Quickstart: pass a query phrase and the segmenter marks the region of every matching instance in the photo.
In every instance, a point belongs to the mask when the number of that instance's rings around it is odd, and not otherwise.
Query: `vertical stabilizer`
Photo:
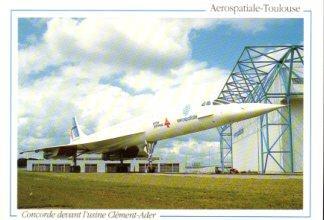
[[[73,117],[72,120],[72,127],[70,133],[70,143],[79,138],[83,136],[86,136],[82,131],[80,128],[78,123],[76,117]]]

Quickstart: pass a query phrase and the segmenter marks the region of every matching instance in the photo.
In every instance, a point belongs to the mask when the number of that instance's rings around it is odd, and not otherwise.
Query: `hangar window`
[[[292,83],[295,84],[303,84],[304,83],[304,79],[299,77],[297,78],[292,78]]]
[[[237,137],[244,133],[244,129],[242,128],[240,129],[236,132],[234,133],[234,137]]]
[[[85,172],[88,173],[93,173],[97,172],[97,164],[85,164]]]

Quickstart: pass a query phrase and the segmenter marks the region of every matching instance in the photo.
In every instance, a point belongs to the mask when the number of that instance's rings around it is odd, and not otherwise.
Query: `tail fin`
[[[76,117],[73,117],[72,120],[72,127],[70,133],[70,143],[71,143],[75,140],[83,136],[86,136],[82,131],[80,128],[78,123]]]

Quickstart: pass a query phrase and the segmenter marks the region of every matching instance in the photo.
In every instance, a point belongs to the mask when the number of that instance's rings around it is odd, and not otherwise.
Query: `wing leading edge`
[[[125,146],[131,141],[136,140],[139,142],[144,141],[144,132],[140,132],[131,134],[118,137],[101,140],[93,141],[86,141],[80,142],[76,144],[72,144],[60,145],[42,148],[38,148],[33,150],[29,150],[20,152],[20,154],[31,152],[35,152],[37,153],[41,151],[44,152],[44,158],[59,158],[70,157],[74,155],[78,152],[79,154],[90,153],[103,153],[108,151],[111,149],[117,149]]]

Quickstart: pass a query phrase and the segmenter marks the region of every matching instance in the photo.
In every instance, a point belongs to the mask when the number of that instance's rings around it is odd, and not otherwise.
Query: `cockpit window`
[[[229,104],[231,103],[227,101],[222,99],[215,99],[213,102],[209,101],[204,101],[201,106],[212,105],[220,105],[225,104]]]
[[[227,101],[222,99],[217,99],[213,101],[216,102],[220,104],[229,104],[231,103]]]

